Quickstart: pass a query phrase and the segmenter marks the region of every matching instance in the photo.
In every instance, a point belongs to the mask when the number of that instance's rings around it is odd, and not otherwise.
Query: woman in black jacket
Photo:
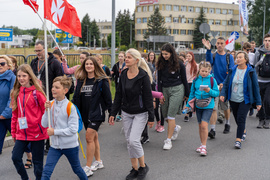
[[[75,76],[78,81],[73,98],[73,102],[78,108],[80,110],[86,131],[87,153],[87,162],[85,167],[83,168],[87,176],[91,176],[95,170],[99,169],[104,167],[101,159],[100,158],[100,147],[98,139],[98,130],[100,126],[105,120],[105,111],[107,108],[110,113],[112,102],[108,78],[105,73],[97,62],[96,58],[90,56],[85,60],[75,73]],[[94,155],[96,161],[91,165]]]
[[[129,49],[126,53],[126,64],[127,68],[122,72],[121,76],[112,108],[109,120],[110,125],[114,125],[114,119],[118,111],[122,108],[123,126],[127,143],[128,151],[131,159],[132,169],[129,175],[125,178],[128,180],[136,178],[140,180],[144,179],[149,169],[147,165],[144,162],[144,152],[142,146],[140,142],[141,135],[147,122],[150,128],[154,125],[154,117],[153,100],[151,90],[151,85],[152,79],[151,72],[148,66],[144,60],[142,60],[140,52],[134,49]],[[140,166],[138,169],[138,162]]]

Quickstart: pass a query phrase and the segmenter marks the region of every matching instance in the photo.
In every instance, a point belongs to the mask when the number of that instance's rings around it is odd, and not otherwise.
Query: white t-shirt
[[[254,65],[255,55],[254,53],[249,52],[248,57],[249,55],[249,63],[252,65]]]

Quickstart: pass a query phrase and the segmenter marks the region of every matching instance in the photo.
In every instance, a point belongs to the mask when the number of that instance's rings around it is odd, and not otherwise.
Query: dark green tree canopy
[[[95,45],[98,46],[100,45],[99,36],[100,38],[100,32],[99,27],[98,27],[96,22],[95,19],[91,22],[88,13],[83,17],[83,18],[81,22],[82,36],[82,38],[80,38],[80,41],[82,41],[84,46],[86,46],[87,45],[93,47],[94,45],[94,38],[96,39],[96,43]],[[87,28],[88,30],[88,37],[89,45],[88,45],[87,40]]]

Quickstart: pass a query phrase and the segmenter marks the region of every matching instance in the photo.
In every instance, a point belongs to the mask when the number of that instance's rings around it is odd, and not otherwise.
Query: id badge
[[[233,87],[233,92],[236,93],[237,93],[238,88],[238,84],[235,84],[234,89]]]
[[[37,78],[40,79],[41,74],[38,74]]]
[[[118,84],[120,79],[120,78],[118,76],[117,81]]]
[[[20,129],[27,129],[28,127],[27,121],[26,117],[20,117],[22,118],[18,118],[19,124]]]

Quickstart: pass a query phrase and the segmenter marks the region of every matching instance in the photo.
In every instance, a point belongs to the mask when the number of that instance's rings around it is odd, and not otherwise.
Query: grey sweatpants
[[[122,112],[122,119],[125,136],[127,142],[127,146],[130,158],[139,158],[143,156],[144,154],[144,152],[140,141],[142,133],[148,120],[148,112],[146,112],[138,114],[130,114],[123,111]]]

